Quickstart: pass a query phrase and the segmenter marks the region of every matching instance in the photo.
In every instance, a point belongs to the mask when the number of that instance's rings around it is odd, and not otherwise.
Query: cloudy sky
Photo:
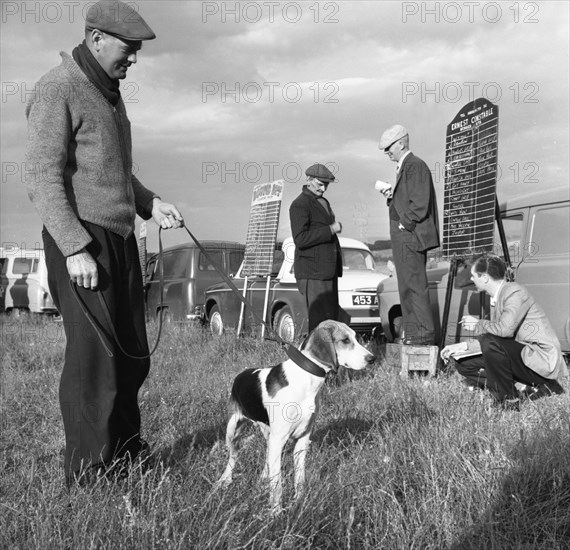
[[[399,122],[410,130],[411,149],[432,168],[441,211],[443,200],[443,167],[446,127],[465,103],[483,96],[499,106],[499,197],[569,183],[569,3],[564,1],[430,2],[358,1],[237,2],[130,1],[155,31],[157,39],[146,43],[121,86],[132,126],[136,174],[145,185],[178,206],[197,238],[245,241],[253,186],[280,178],[286,180],[279,233],[282,238],[289,234],[288,206],[302,188],[304,169],[317,161],[328,165],[338,177],[326,192],[346,235],[369,242],[388,237],[387,210],[374,186],[376,179],[394,182],[395,166],[376,148],[383,128]],[[69,52],[82,40],[85,8],[93,2],[69,1],[2,1],[1,42],[1,146],[2,166],[1,241],[34,248],[40,241],[41,224],[29,202],[22,182],[26,129],[24,112],[26,99],[41,75],[60,62],[59,50]],[[166,246],[187,240],[186,231],[165,234]],[[155,248],[157,231],[149,225],[149,248]]]

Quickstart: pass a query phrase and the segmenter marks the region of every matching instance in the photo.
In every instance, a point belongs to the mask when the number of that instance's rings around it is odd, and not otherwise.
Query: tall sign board
[[[244,260],[242,274],[246,276],[267,276],[271,274],[278,228],[283,189],[283,180],[256,185],[253,192],[250,216],[246,239]]]
[[[444,199],[443,212],[444,216],[442,253],[445,258],[469,256],[475,252],[492,252],[494,243],[494,228],[496,205],[497,157],[498,149],[498,107],[483,97],[465,105],[447,127],[446,140]]]

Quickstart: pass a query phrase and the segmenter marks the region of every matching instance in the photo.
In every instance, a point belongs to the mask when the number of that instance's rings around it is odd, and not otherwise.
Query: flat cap
[[[86,29],[97,29],[117,37],[124,40],[137,41],[150,40],[156,38],[155,34],[139,13],[130,5],[120,1],[112,0],[100,0],[94,4],[88,9],[85,22]]]
[[[391,145],[400,139],[408,135],[407,129],[401,125],[394,125],[385,130],[380,139],[379,145],[379,149],[384,150]]]
[[[329,169],[325,166],[321,164],[315,164],[306,169],[305,174],[309,177],[315,178],[323,182],[328,183],[334,181],[335,177]]]

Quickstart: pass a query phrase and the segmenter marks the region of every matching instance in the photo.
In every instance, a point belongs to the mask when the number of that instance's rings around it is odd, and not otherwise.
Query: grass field
[[[14,319],[2,318],[2,425],[0,543],[2,549],[319,549],[410,549],[565,550],[570,547],[570,393],[556,396],[524,404],[520,413],[497,410],[484,392],[469,392],[454,373],[441,374],[436,380],[419,376],[404,380],[384,360],[379,346],[377,363],[367,372],[351,379],[343,376],[326,384],[307,462],[308,486],[303,499],[292,504],[292,460],[289,446],[285,454],[285,511],[274,519],[268,516],[268,489],[258,482],[265,449],[260,435],[243,448],[232,487],[210,494],[211,486],[225,467],[226,453],[222,441],[227,416],[226,403],[233,376],[246,367],[276,364],[286,356],[276,343],[226,336],[215,340],[197,326],[175,326],[166,332],[152,361],[152,371],[140,394],[145,437],[154,449],[155,468],[145,472],[135,469],[126,481],[114,484],[102,481],[91,487],[67,491],[63,485],[62,467],[63,433],[57,397],[59,375],[65,345],[61,323],[37,318]],[[150,326],[151,342],[157,329]]]

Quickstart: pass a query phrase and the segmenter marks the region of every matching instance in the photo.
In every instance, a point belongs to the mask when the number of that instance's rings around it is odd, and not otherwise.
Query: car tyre
[[[296,334],[293,316],[289,307],[285,306],[276,313],[274,323],[274,328],[279,337],[288,342],[293,342]]]
[[[211,334],[215,336],[221,336],[224,331],[224,324],[222,316],[218,306],[216,305],[212,307],[209,316],[209,326]]]
[[[168,308],[163,308],[162,311],[162,321],[163,325],[167,326],[171,326],[173,323],[173,318],[172,314],[169,310]],[[157,315],[157,321],[160,322],[161,316],[161,310],[158,310]]]

